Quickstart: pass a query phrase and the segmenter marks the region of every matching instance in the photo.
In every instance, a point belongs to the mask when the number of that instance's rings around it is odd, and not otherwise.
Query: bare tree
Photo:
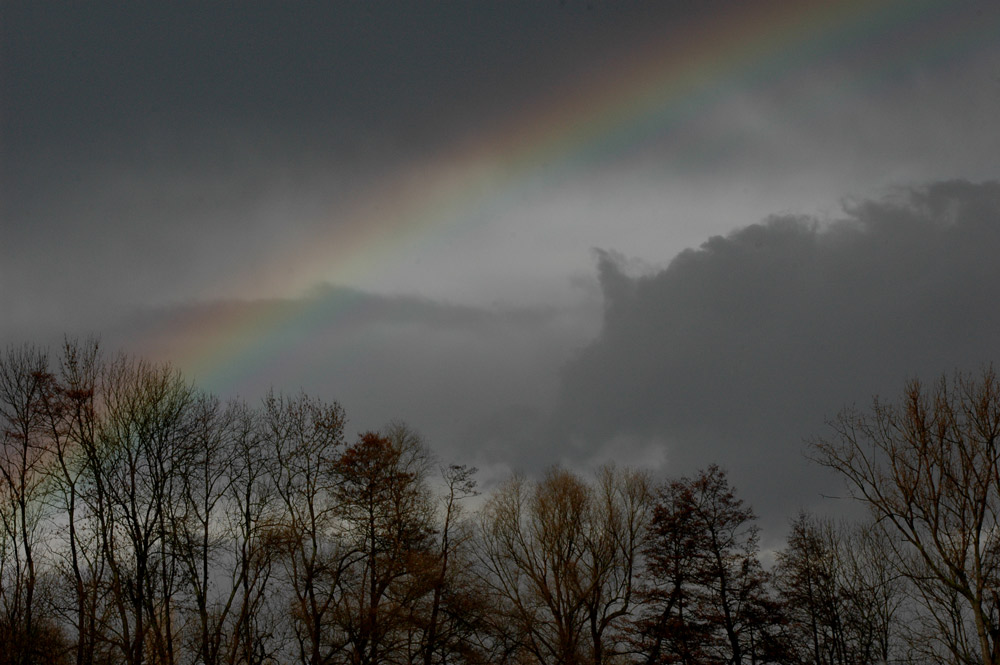
[[[47,354],[36,347],[26,345],[18,348],[10,347],[0,358],[0,500],[0,638],[6,643],[5,656],[10,662],[33,662],[38,642],[36,633],[38,616],[37,596],[39,578],[38,559],[45,505],[43,500],[45,469],[51,451],[45,416],[45,406],[54,391],[54,379],[50,372]]]
[[[268,650],[256,623],[257,615],[264,611],[263,597],[274,557],[260,543],[262,522],[272,496],[262,484],[268,464],[255,413],[238,401],[224,406],[214,398],[202,397],[194,403],[191,434],[187,439],[186,463],[177,504],[171,507],[174,556],[184,572],[185,590],[193,616],[189,617],[187,627],[199,662],[208,665],[231,662],[253,663],[262,661]]]
[[[269,548],[281,552],[286,582],[290,588],[292,623],[300,663],[304,665],[322,665],[332,662],[345,648],[345,638],[335,628],[334,617],[342,600],[341,593],[342,576],[350,563],[350,553],[345,551],[337,535],[339,510],[334,493],[334,466],[343,451],[344,411],[337,403],[327,404],[302,395],[294,399],[271,394],[265,401],[261,427],[262,434],[270,447],[269,481],[278,499],[276,509],[264,528],[263,539]]]
[[[475,478],[476,468],[462,465],[450,465],[441,471],[446,485],[436,549],[430,551],[424,586],[428,591],[425,606],[415,613],[413,623],[417,632],[417,658],[412,660],[428,665],[438,662],[448,662],[453,654],[466,661],[476,660],[479,650],[475,635],[486,604],[476,597],[478,590],[475,578],[462,572],[469,567],[467,547],[471,537],[463,519],[462,500],[478,495]]]
[[[93,665],[97,656],[101,627],[99,613],[101,588],[105,569],[98,532],[94,527],[93,515],[88,499],[92,498],[93,481],[87,461],[87,450],[94,450],[97,433],[100,399],[98,385],[102,362],[97,341],[82,343],[68,340],[64,343],[55,389],[45,404],[45,414],[53,461],[48,465],[49,499],[54,509],[62,515],[64,523],[53,548],[55,572],[62,583],[68,585],[66,602],[56,604],[75,634],[74,658],[76,665]]]
[[[896,559],[919,590],[919,597],[932,620],[936,640],[954,662],[996,665],[1000,660],[1000,436],[1000,383],[991,367],[976,377],[958,375],[950,381],[944,378],[929,388],[914,380],[907,385],[898,403],[886,403],[876,398],[869,411],[846,410],[832,423],[833,437],[815,442],[818,460],[843,474],[855,495],[895,537],[891,541]]]
[[[855,663],[865,663],[898,661],[904,658],[900,643],[903,632],[902,616],[906,599],[906,585],[893,558],[889,536],[879,523],[864,522],[843,528],[843,532],[837,543],[842,593],[846,600],[845,626],[851,638],[851,646]]]
[[[503,622],[498,628],[513,659],[521,651],[537,663],[606,663],[616,654],[611,645],[622,643],[620,635],[631,608],[636,562],[644,533],[648,493],[646,477],[634,472],[619,472],[609,468],[604,470],[595,488],[568,471],[553,468],[535,485],[516,475],[492,495],[482,514],[480,557],[487,583],[501,604]]]
[[[106,638],[112,641],[124,662],[137,665],[149,658],[168,665],[176,661],[175,597],[179,590],[178,563],[171,549],[172,507],[178,504],[180,476],[186,462],[183,456],[192,427],[191,414],[194,392],[172,368],[119,358],[102,372],[103,412],[93,449],[88,451],[89,472],[94,478],[96,493],[94,504],[103,557],[109,568],[107,595],[115,614],[114,622],[109,624]]]
[[[227,488],[226,532],[229,540],[229,553],[225,560],[229,563],[231,592],[225,606],[230,616],[229,643],[224,652],[226,665],[259,665],[275,658],[278,646],[276,625],[280,624],[270,597],[277,588],[271,578],[282,548],[272,546],[268,524],[278,498],[268,480],[268,471],[274,463],[269,445],[262,433],[258,414],[243,404],[234,404],[230,409],[228,428],[230,442],[229,481]]]
[[[594,489],[591,519],[586,531],[587,547],[589,551],[587,575],[590,581],[585,603],[589,632],[591,660],[596,665],[607,662],[619,655],[625,642],[624,629],[633,609],[640,554],[647,535],[652,494],[649,477],[644,473],[632,470],[623,471],[611,466],[604,466],[598,472],[597,484]]]
[[[787,546],[777,554],[776,582],[789,622],[789,628],[798,661],[820,665],[860,664],[902,659],[903,655],[898,646],[902,630],[900,615],[905,598],[903,584],[898,574],[885,533],[878,524],[852,524],[821,519],[801,513],[793,523]]]

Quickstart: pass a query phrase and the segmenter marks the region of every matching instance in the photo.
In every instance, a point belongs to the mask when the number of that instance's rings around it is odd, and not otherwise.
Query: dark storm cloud
[[[553,457],[625,458],[664,450],[667,473],[682,473],[717,461],[732,470],[737,485],[773,524],[820,499],[819,492],[838,493],[827,474],[805,461],[803,439],[824,433],[824,422],[846,404],[867,405],[873,393],[896,396],[907,378],[977,370],[982,364],[1000,360],[1000,183],[973,184],[954,180],[898,192],[890,198],[849,205],[843,219],[829,225],[798,217],[778,217],[708,240],[699,249],[684,251],[661,272],[640,278],[626,277],[608,254],[599,255],[606,308],[602,334],[566,367],[550,441],[565,441],[567,447],[548,451]]]

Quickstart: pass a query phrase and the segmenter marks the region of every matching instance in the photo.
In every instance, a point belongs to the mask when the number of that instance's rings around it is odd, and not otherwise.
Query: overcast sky
[[[899,391],[907,378],[976,368],[1000,359],[1000,184],[1000,6],[993,2],[566,2],[186,3],[52,3],[0,2],[0,343],[55,343],[64,335],[99,335],[105,346],[172,362],[208,391],[255,400],[270,387],[339,400],[358,431],[400,417],[419,430],[446,461],[477,463],[487,483],[512,469],[533,471],[555,462],[583,470],[608,459],[647,466],[662,477],[720,462],[775,533],[798,508],[820,507],[839,486],[804,458],[804,446],[842,406]]]

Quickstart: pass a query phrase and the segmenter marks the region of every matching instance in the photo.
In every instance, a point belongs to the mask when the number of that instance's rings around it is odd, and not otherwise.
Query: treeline
[[[840,471],[873,513],[870,522],[851,524],[800,514],[773,565],[763,566],[754,516],[719,467],[658,483],[641,471],[605,467],[589,479],[555,467],[537,481],[515,475],[485,496],[478,495],[473,467],[437,464],[414,431],[399,423],[349,438],[342,407],[305,396],[270,395],[254,407],[200,393],[173,369],[126,358],[103,359],[95,344],[67,343],[56,358],[33,346],[6,349],[0,361],[0,663],[111,664],[467,664],[768,663],[840,665],[885,662],[1000,663],[1000,384],[991,371],[926,388],[911,383],[899,402],[839,416],[833,437],[813,444],[814,457]]]

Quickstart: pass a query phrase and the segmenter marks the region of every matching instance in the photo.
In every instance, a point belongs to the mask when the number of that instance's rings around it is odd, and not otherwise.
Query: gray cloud
[[[740,44],[727,42],[727,21],[755,10],[730,3],[546,2],[333,3],[305,8],[267,2],[236,6],[186,2],[134,6],[100,1],[77,6],[38,0],[2,3],[0,26],[0,212],[4,232],[0,250],[0,332],[104,319],[134,305],[199,299],[301,295],[260,278],[270,260],[350,226],[355,205],[391,200],[397,176],[433,173],[444,159],[463,172],[463,155],[502,165],[506,149],[531,154],[536,121],[570,126],[610,101],[601,96],[648,67],[653,88],[660,66],[682,78],[688,54],[659,51],[704,30],[725,62]],[[568,273],[586,269],[586,247],[611,246],[656,262],[703,238],[782,207],[810,211],[830,206],[844,191],[866,196],[892,182],[925,181],[948,177],[995,178],[999,135],[995,130],[1000,12],[993,2],[858,13],[856,23],[817,31],[815,48],[799,55],[800,43],[744,62],[738,58],[676,99],[672,94],[648,117],[629,117],[577,145],[527,165],[522,188],[502,180],[483,186],[483,211],[475,207],[439,234],[409,245],[350,285],[378,292],[407,292],[477,304],[494,299],[516,303],[525,292],[563,295]],[[706,56],[692,43],[692,68]],[[866,36],[844,48],[856,29]]]
[[[244,301],[218,301],[145,309],[104,327],[102,342],[108,350],[121,350],[176,365],[199,387],[225,397],[239,396],[254,402],[271,389],[293,393],[299,390],[344,404],[353,430],[374,429],[393,419],[402,419],[423,433],[430,444],[445,460],[474,463],[484,468],[518,466],[508,441],[500,444],[489,434],[495,427],[510,436],[513,423],[520,422],[520,436],[535,435],[557,396],[559,367],[595,333],[599,319],[598,301],[573,308],[472,307],[447,304],[414,297],[387,297],[344,288],[324,287],[303,298]],[[229,359],[224,346],[216,352],[227,359],[222,365],[207,367],[198,363],[186,349],[200,348],[216,329],[216,321],[277,322],[245,352]],[[224,343],[238,345],[242,335],[254,335],[257,329],[242,328],[225,333]]]
[[[1000,307],[1000,183],[951,181],[898,190],[884,199],[850,203],[836,221],[778,215],[680,253],[661,271],[611,252],[597,251],[597,274],[581,285],[593,291],[572,305],[537,307],[451,305],[425,298],[381,295],[327,286],[301,298],[210,301],[110,314],[96,326],[42,327],[20,338],[55,344],[52,334],[101,332],[107,349],[122,349],[177,363],[202,389],[254,399],[268,389],[299,390],[344,403],[354,429],[372,428],[399,417],[423,432],[443,459],[480,465],[485,485],[515,467],[532,473],[554,462],[582,469],[607,461],[644,466],[664,476],[691,472],[714,461],[728,466],[738,487],[763,517],[771,538],[783,536],[785,520],[801,507],[841,509],[820,496],[841,493],[838,480],[805,459],[804,439],[823,434],[825,420],[849,403],[865,405],[873,394],[896,395],[906,379],[972,369],[999,359]],[[282,322],[266,344],[258,344],[230,370],[205,375],[183,349],[201,343],[202,322],[228,319]]]
[[[974,369],[1000,358],[1000,260],[1000,184],[953,181],[898,191],[886,199],[849,205],[842,220],[825,224],[803,217],[778,217],[708,240],[699,249],[682,252],[662,271],[636,279],[621,272],[613,255],[600,254],[599,269],[606,303],[602,333],[564,368],[560,398],[549,429],[550,458],[655,458],[662,452],[667,473],[682,473],[717,461],[731,469],[736,483],[774,526],[801,507],[820,502],[820,492],[838,493],[838,485],[823,470],[805,463],[803,439],[824,433],[824,422],[848,403],[866,404],[873,394],[896,395],[906,379]]]

